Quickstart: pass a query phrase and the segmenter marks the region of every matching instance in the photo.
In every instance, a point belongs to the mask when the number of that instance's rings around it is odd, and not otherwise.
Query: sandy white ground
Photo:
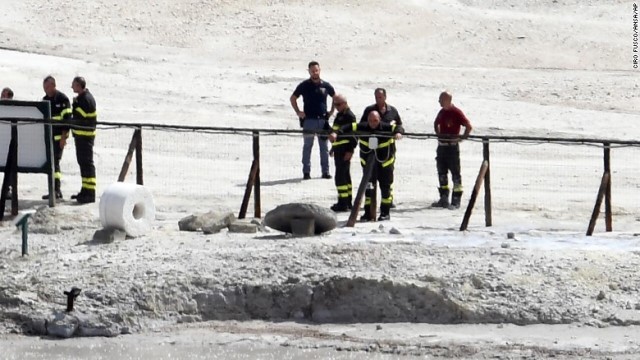
[[[348,97],[356,115],[373,100],[372,90],[381,85],[389,90],[389,102],[399,109],[410,132],[430,132],[440,90],[450,89],[475,126],[475,134],[487,134],[638,139],[640,73],[632,67],[632,2],[619,1],[506,1],[410,1],[324,2],[320,5],[310,1],[140,1],[133,4],[114,1],[68,3],[56,0],[0,3],[0,86],[11,86],[19,100],[40,99],[42,78],[50,73],[58,78],[59,88],[71,96],[69,86],[73,75],[85,75],[97,100],[101,121],[296,129],[298,124],[287,100],[295,85],[306,77],[306,63],[314,58],[322,64],[323,76]],[[125,314],[145,329],[144,311],[132,308],[131,289],[148,292],[156,319],[171,321],[191,299],[173,300],[177,285],[211,281],[215,284],[283,284],[291,277],[310,282],[336,277],[388,278],[399,284],[441,279],[454,298],[476,310],[499,308],[507,319],[515,313],[510,306],[520,306],[527,315],[539,300],[542,315],[576,307],[575,319],[578,324],[635,324],[639,286],[635,273],[639,238],[637,148],[614,151],[615,233],[604,233],[600,219],[597,236],[586,238],[584,234],[601,174],[601,149],[585,147],[494,145],[495,226],[485,229],[480,212],[472,219],[471,232],[457,232],[462,213],[427,210],[435,195],[434,143],[407,138],[399,147],[396,193],[399,207],[382,231],[374,224],[338,229],[316,240],[283,239],[277,234],[205,236],[178,232],[177,221],[188,214],[221,207],[237,211],[250,161],[250,137],[224,137],[148,132],[145,178],[158,203],[158,220],[149,236],[106,246],[86,244],[98,226],[98,204],[80,207],[64,204],[56,209],[54,234],[32,234],[32,255],[26,260],[19,258],[19,237],[7,221],[0,228],[0,265],[5,299],[23,299],[33,310],[62,307],[61,290],[79,283],[93,296],[85,301],[91,310]],[[330,206],[336,195],[331,183],[317,179],[300,183],[300,138],[291,137],[263,138],[264,211],[284,202],[303,200]],[[131,132],[109,130],[97,146],[99,192],[117,176]],[[478,142],[462,143],[464,179],[469,194],[481,157]],[[19,186],[23,207],[41,206],[42,177],[23,175]],[[77,191],[80,181],[71,143],[63,160],[65,195]],[[638,350],[634,344],[618,348],[621,353]],[[388,236],[391,226],[400,229],[402,236]],[[162,167],[183,166],[177,175]],[[516,241],[506,240],[506,232],[516,232]],[[196,163],[193,154],[211,161]],[[211,145],[222,139],[221,152]],[[633,336],[634,326],[620,330]],[[313,169],[319,170],[314,148]],[[582,349],[596,346],[587,340]],[[595,299],[604,291],[605,301]]]

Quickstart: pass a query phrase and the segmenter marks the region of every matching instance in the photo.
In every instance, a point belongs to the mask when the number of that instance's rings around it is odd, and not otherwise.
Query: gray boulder
[[[112,243],[117,240],[121,241],[126,239],[126,233],[118,229],[110,228],[104,228],[96,231],[93,236],[93,242],[96,243],[105,244]]]
[[[228,226],[235,221],[235,215],[231,212],[217,212],[211,211],[199,217],[202,224],[202,229],[204,234],[208,234],[217,233]]]
[[[79,322],[78,318],[72,315],[62,312],[56,312],[54,315],[54,319],[47,323],[47,334],[51,336],[62,338],[69,338],[73,336],[77,330],[79,326]]]
[[[270,211],[265,216],[264,221],[265,225],[277,230],[288,233],[298,233],[302,235],[307,231],[317,235],[334,229],[337,225],[337,219],[335,213],[329,209],[314,204],[296,203],[290,203],[281,205]],[[309,226],[306,228],[300,228],[303,226]]]
[[[229,232],[234,233],[257,233],[258,229],[259,226],[253,223],[245,221],[236,221],[228,225],[229,231]]]
[[[178,222],[180,232],[181,231],[198,231],[202,226],[202,224],[199,218],[199,216],[195,215],[190,215],[183,218]]]

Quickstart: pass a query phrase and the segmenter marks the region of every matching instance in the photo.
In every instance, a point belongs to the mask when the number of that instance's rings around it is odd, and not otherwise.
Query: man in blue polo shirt
[[[320,68],[319,63],[315,61],[311,61],[308,65],[308,70],[310,78],[300,83],[296,88],[290,98],[291,105],[300,120],[300,124],[304,131],[313,132],[329,128],[328,120],[334,111],[334,105],[332,101],[331,110],[327,112],[327,94],[333,98],[335,91],[331,84],[325,81],[320,78]],[[311,162],[310,158],[314,140],[314,134],[305,134],[302,159],[303,167],[303,179],[306,180],[310,179]],[[327,137],[318,135],[318,139],[322,172],[322,178],[327,179],[331,179],[329,168],[329,157]],[[301,111],[298,106],[297,100],[299,96],[303,96],[304,111]]]

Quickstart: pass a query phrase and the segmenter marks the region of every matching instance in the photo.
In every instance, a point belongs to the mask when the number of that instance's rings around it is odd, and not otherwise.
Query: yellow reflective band
[[[440,186],[440,189],[445,190],[449,190],[449,186],[447,185],[443,186]]]
[[[62,179],[62,173],[60,172],[55,172],[54,174],[54,178],[57,179]]]
[[[362,158],[360,158],[360,161],[363,166],[367,165],[366,164],[366,160]]]
[[[392,202],[392,197],[388,197],[390,198],[385,198],[381,199],[381,203],[384,204],[391,204]]]
[[[97,112],[87,113],[81,108],[77,106],[76,111],[79,113],[85,118],[88,118],[97,117]]]
[[[352,184],[349,184],[347,185],[349,189],[352,189]]]
[[[338,191],[343,190],[348,190],[349,188],[349,186],[347,185],[342,185],[340,186],[336,186],[336,187]]]
[[[91,185],[85,184],[83,183],[81,187],[82,188],[87,189],[94,190],[96,189],[96,185]]]
[[[359,143],[367,147],[369,147],[369,143],[368,142],[363,140],[359,140]]]
[[[339,194],[339,198],[348,198],[349,195],[346,193],[339,193],[338,196]]]
[[[335,147],[341,145],[350,143],[349,142],[349,140],[342,140],[338,141],[335,141],[332,145]]]
[[[62,136],[60,135],[56,135],[55,137],[54,135],[54,140],[58,141],[62,139]]]
[[[391,139],[378,145],[378,148],[382,148],[390,146],[393,142],[393,139]]]
[[[365,200],[365,206],[370,205],[371,205],[371,199],[370,197],[366,197]]]
[[[336,131],[340,129],[340,126],[336,124],[335,123],[332,127],[332,129]]]
[[[62,110],[60,114],[62,116],[68,114],[72,114],[72,109],[70,108],[66,108]]]
[[[52,116],[51,118],[52,120],[56,120],[58,121],[62,120],[62,115],[57,115],[59,116]]]
[[[454,192],[459,192],[463,191],[463,189],[462,185],[455,185],[453,191]]]
[[[395,159],[395,157],[392,157],[392,158],[382,163],[382,168],[387,167],[394,163]]]
[[[85,184],[91,184],[95,185],[96,183],[96,178],[94,177],[92,178],[82,178],[82,183]]]
[[[352,124],[352,130],[355,131],[357,130],[357,124],[358,123],[354,122]]]
[[[72,129],[72,133],[76,135],[85,136],[95,136],[96,134],[96,130],[87,131],[83,130],[78,130]]]

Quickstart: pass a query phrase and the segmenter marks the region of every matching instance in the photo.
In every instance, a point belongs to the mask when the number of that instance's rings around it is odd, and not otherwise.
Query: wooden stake
[[[483,180],[489,167],[488,161],[484,160],[481,166],[475,183],[474,188],[469,201],[460,229],[461,232],[467,229],[470,217],[478,195],[478,193],[483,182]]]
[[[484,137],[483,142],[483,159],[487,162],[488,166],[486,173],[484,177],[484,184],[485,196],[484,200],[485,216],[485,225],[488,227],[492,226],[492,200],[491,189],[490,166],[490,162],[489,139]]]
[[[602,202],[606,192],[607,186],[608,188],[610,178],[610,174],[605,172],[602,177],[601,184],[597,196],[596,203],[594,207],[588,228],[586,235],[591,236],[594,230],[597,218],[598,218]]]
[[[357,194],[355,198],[349,218],[346,225],[348,227],[354,227],[357,220],[357,215],[358,215],[362,199],[366,190],[368,184],[373,172],[375,159],[375,153],[372,151],[368,156],[366,161],[366,165],[363,171],[363,175],[362,179],[358,188]]]
[[[127,153],[118,178],[118,182],[122,182],[125,180],[133,155],[133,154],[137,147],[138,137],[136,131],[138,130],[135,130],[130,143],[129,148]]]
[[[257,173],[258,167],[258,162],[255,160],[253,160],[251,168],[246,186],[244,195],[240,211],[237,219],[244,219],[246,216],[246,212],[248,207],[249,199],[251,194],[252,188],[254,185]]]

